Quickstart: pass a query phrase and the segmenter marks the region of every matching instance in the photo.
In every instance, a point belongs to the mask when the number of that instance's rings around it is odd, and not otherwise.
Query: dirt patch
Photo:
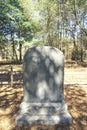
[[[26,127],[21,127],[19,128],[15,126],[15,120],[19,110],[20,104],[23,98],[23,90],[22,85],[14,85],[14,87],[12,87],[9,85],[0,85],[0,130],[27,130],[31,129],[32,130],[36,130],[37,128],[38,127],[38,130],[56,130],[56,127],[44,126],[41,129],[41,126],[36,126],[32,126],[32,128]],[[64,90],[64,92],[65,100],[68,106],[69,112],[71,113],[73,120],[73,121],[72,125],[67,128],[67,126],[62,126],[63,129],[62,130],[86,130],[87,128],[87,85],[65,85]],[[65,68],[65,72],[87,72],[87,68],[77,66],[71,67],[67,67]],[[82,80],[86,81],[87,76],[85,75],[79,75],[77,78],[77,75],[73,77],[72,74],[70,78],[70,76],[65,77],[65,81],[70,82],[75,79],[75,83],[76,81],[80,81]],[[12,65],[14,70],[19,71],[23,70],[22,69],[22,65]],[[6,65],[4,66],[0,66],[0,69],[4,69],[9,70],[11,66],[10,65]],[[61,130],[60,127],[59,125],[57,130]],[[2,77],[4,81],[4,77],[2,75]]]
[[[87,86],[65,86],[65,92],[64,90],[65,95],[64,93],[65,97],[65,101],[67,102],[69,109],[70,112],[73,118],[73,124],[71,125],[71,129],[69,130],[86,130],[87,128],[87,108],[86,110],[87,106]]]
[[[9,85],[5,85],[1,87],[0,88],[0,130],[16,130],[20,129],[16,127],[15,124],[15,119],[17,115],[19,108],[21,102],[23,97],[23,90],[22,86],[16,86],[13,88],[12,89]],[[65,89],[64,94],[66,103],[67,101],[69,111],[71,114],[73,118],[73,122],[69,129],[70,130],[86,130],[87,128],[87,86],[83,87],[85,86],[72,86],[74,85],[70,86],[69,84],[69,86],[65,86],[64,91]],[[54,129],[56,128],[48,127],[44,127],[43,126],[44,130],[49,130]],[[29,130],[29,128],[25,128],[21,127],[20,130]],[[36,130],[36,127],[32,127],[32,129]],[[41,130],[41,128],[39,129]],[[64,128],[63,130],[65,130]]]

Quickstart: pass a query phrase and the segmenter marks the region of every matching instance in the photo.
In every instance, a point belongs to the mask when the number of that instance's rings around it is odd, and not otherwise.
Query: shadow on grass
[[[71,113],[73,119],[73,123],[70,130],[86,130],[87,126],[87,108],[86,110],[87,104],[87,94],[85,90],[86,89],[87,89],[86,87],[84,90],[84,86],[65,86],[65,99],[68,105],[70,113]]]
[[[70,112],[73,118],[73,122],[70,128],[67,126],[57,126],[53,127],[47,126],[31,126],[33,127],[27,126],[17,127],[15,124],[15,120],[19,110],[20,104],[22,100],[23,96],[23,90],[21,85],[17,86],[14,88],[9,87],[11,86],[5,85],[1,87],[0,88],[0,124],[0,129],[3,130],[54,130],[52,129],[59,130],[86,130],[87,124],[87,95],[85,91],[84,91],[82,87],[78,86],[65,86],[65,99],[68,105],[69,109]],[[4,125],[2,124],[4,121]],[[7,120],[7,124],[6,122]]]
[[[15,125],[15,119],[17,115],[19,108],[19,106],[23,97],[23,93],[22,90],[23,92],[22,86],[18,85],[20,86],[15,86],[15,88],[13,88],[9,85],[4,85],[0,86],[0,128],[1,126],[0,130],[2,129],[3,130],[12,130]],[[3,124],[4,121],[4,126]],[[5,125],[6,123],[6,127]],[[6,128],[7,127],[9,128]]]

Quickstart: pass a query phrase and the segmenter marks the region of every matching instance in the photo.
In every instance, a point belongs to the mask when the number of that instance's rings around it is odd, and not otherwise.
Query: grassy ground
[[[16,130],[20,129],[21,130],[25,130],[25,129],[29,130],[29,128],[17,128],[15,125],[15,121],[19,108],[21,102],[23,97],[23,89],[21,85],[16,86],[15,85],[13,89],[10,85],[4,85],[0,86],[0,130]],[[65,85],[64,88],[64,94],[65,100],[68,105],[69,112],[71,113],[73,120],[73,122],[69,129],[70,130],[87,130],[87,85]],[[77,72],[83,71],[87,72],[87,68],[81,67],[67,67],[66,66],[65,71],[70,71],[68,72],[75,71],[79,71]],[[18,66],[12,66],[17,70],[21,70],[22,66],[20,65]],[[1,66],[0,70],[1,69],[9,69],[9,66]],[[47,130],[47,129],[51,130],[52,129],[56,129],[53,127],[45,127],[47,128],[42,127]],[[36,130],[36,128],[35,126],[30,129],[35,130]],[[65,130],[64,128],[63,130]]]

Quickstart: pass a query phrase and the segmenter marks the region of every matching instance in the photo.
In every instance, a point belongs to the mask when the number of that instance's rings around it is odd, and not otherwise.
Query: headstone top
[[[25,54],[24,56],[24,60],[25,62],[28,58],[32,58],[32,60],[38,62],[36,61],[43,60],[44,58],[45,62],[46,62],[50,60],[56,59],[53,61],[56,62],[57,61],[59,65],[60,61],[61,63],[63,59],[64,61],[64,56],[62,52],[58,49],[54,47],[44,46],[35,46],[30,48],[29,48]]]
[[[49,46],[41,47],[38,46],[31,48],[25,53],[24,60],[24,87],[25,93],[24,100],[34,102],[51,102],[51,101],[55,102],[62,101],[63,99],[63,86],[64,70],[63,64],[64,66],[64,57],[62,53],[57,49],[53,47],[47,47]]]

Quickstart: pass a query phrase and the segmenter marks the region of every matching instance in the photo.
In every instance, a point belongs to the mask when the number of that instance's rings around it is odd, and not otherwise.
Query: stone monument
[[[35,46],[33,47],[28,49],[24,56],[24,79],[23,84],[24,88],[24,97],[22,102],[20,106],[20,109],[19,114],[16,119],[16,124],[19,125],[32,125],[36,124],[51,125],[55,125],[61,123],[63,123],[70,124],[72,121],[71,115],[69,113],[67,109],[67,106],[64,100],[64,56],[62,52],[56,48],[55,47],[45,46]]]

